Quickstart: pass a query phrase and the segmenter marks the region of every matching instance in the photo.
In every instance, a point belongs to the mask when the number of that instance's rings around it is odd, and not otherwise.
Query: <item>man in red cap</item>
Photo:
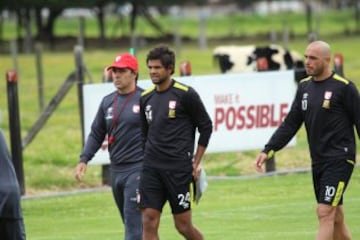
[[[80,161],[75,170],[75,176],[78,181],[81,181],[87,167],[87,163],[91,160],[100,147],[107,136],[110,165],[111,185],[114,199],[118,208],[123,222],[125,226],[125,240],[140,240],[142,237],[142,230],[141,213],[137,206],[137,201],[138,185],[140,178],[140,171],[142,168],[143,152],[143,148],[140,125],[139,106],[139,98],[143,90],[136,85],[138,74],[138,61],[134,56],[128,53],[124,53],[117,56],[111,65],[107,68],[112,74],[112,81],[117,90],[108,95],[103,98],[91,127],[91,131],[86,141],[83,151],[80,156]]]

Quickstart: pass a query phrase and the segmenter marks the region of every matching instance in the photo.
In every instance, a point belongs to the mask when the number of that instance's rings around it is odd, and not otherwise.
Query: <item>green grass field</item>
[[[288,239],[295,240],[314,239],[317,228],[317,221],[315,213],[316,205],[312,188],[311,177],[310,173],[299,173],[286,175],[257,178],[221,180],[209,180],[209,185],[199,205],[195,206],[193,213],[194,224],[200,228],[207,240],[231,240],[235,239],[250,240],[271,240]],[[105,240],[122,239],[124,230],[110,191],[107,189],[89,193],[68,194],[61,196],[56,196],[22,200],[27,234],[29,240],[96,240],[101,239]],[[356,168],[346,194],[344,203],[347,223],[351,230],[353,239],[360,239],[360,229],[358,225],[360,218],[360,211],[358,204],[360,197],[359,189],[360,185],[360,169]],[[160,231],[161,239],[178,240],[182,239],[175,229],[169,209],[167,205],[161,218]]]

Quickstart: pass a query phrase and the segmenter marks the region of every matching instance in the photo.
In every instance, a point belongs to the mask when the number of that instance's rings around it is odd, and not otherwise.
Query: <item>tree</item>
[[[356,25],[355,29],[356,33],[360,33],[360,0],[353,0],[354,4],[352,5],[355,6],[355,27]]]
[[[99,37],[104,37],[104,20],[103,7],[111,0],[83,0],[79,1],[65,0],[57,1],[59,0],[16,0],[18,1],[10,0],[2,0],[0,6],[0,10],[7,9],[16,13],[18,20],[18,27],[19,29],[23,27],[26,21],[31,21],[32,15],[34,18],[37,32],[36,35],[36,39],[49,40],[53,40],[55,36],[54,35],[54,28],[56,19],[59,17],[65,8],[75,7],[79,7],[88,8],[96,10],[101,35],[103,35]],[[41,16],[41,11],[44,9],[48,9],[49,13],[46,19]],[[18,33],[18,38],[22,38],[21,37]]]
[[[25,23],[29,23],[33,19],[36,26],[36,33],[35,38],[41,40],[53,42],[54,38],[54,28],[56,20],[62,13],[65,8],[74,8],[78,7],[92,9],[96,14],[99,25],[99,38],[104,41],[105,39],[105,31],[104,8],[108,3],[114,3],[118,5],[122,5],[129,2],[125,0],[80,0],[76,1],[70,0],[2,0],[0,3],[0,10],[7,9],[16,13],[18,21],[18,39],[22,38],[20,29],[25,28]],[[151,1],[143,0],[131,0],[130,3],[132,6],[132,11],[130,15],[130,31],[134,32],[136,28],[136,19],[140,16],[144,16],[148,20],[149,24],[155,28],[161,35],[168,35],[163,29],[161,25],[152,17],[149,11],[149,5],[157,7],[165,8],[172,5],[179,5],[194,4],[199,5],[207,3],[207,0],[155,0]],[[45,18],[41,15],[42,9],[48,9],[49,13],[47,17]]]

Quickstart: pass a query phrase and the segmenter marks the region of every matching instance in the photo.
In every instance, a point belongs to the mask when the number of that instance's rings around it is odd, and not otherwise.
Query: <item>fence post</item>
[[[183,61],[182,63],[181,61],[180,68],[180,76],[191,76],[192,72],[191,65],[190,61]]]
[[[206,49],[207,49],[207,40],[206,29],[207,19],[209,14],[207,9],[203,8],[200,13],[199,34],[199,48],[203,50]]]
[[[256,60],[257,67],[257,71],[269,71],[269,65],[268,60],[264,57],[258,57]],[[272,172],[276,170],[275,157],[276,156],[273,156],[265,161],[265,171],[268,172]]]
[[[110,164],[102,164],[102,184],[105,185],[110,185]],[[109,83],[113,81],[112,77],[111,70],[107,70],[107,67],[105,67],[103,74],[103,82],[107,82]],[[133,55],[135,55],[135,52],[133,48],[130,48],[129,52]],[[107,135],[106,138],[107,140]]]
[[[78,45],[82,46],[84,49],[85,45],[85,18],[82,16],[80,16],[79,19],[79,30],[78,41]]]
[[[181,55],[182,42],[181,29],[180,30],[181,26],[182,11],[180,7],[174,7],[173,9],[172,7],[170,14],[172,17],[172,23],[173,39],[176,52],[177,56],[180,57]]]
[[[36,62],[37,75],[38,83],[38,91],[39,105],[41,112],[44,108],[44,97],[43,88],[44,90],[43,83],[43,79],[42,60],[42,47],[41,43],[37,43],[35,44]]]
[[[343,65],[344,59],[342,54],[340,53],[336,53],[334,56],[334,71],[341,76],[344,76],[343,69]]]
[[[74,47],[75,60],[76,70],[75,69],[76,75],[76,80],[78,92],[78,98],[79,112],[80,120],[81,132],[81,136],[82,146],[84,146],[84,125],[83,106],[83,87],[84,79],[83,68],[83,64],[82,57],[83,47],[79,45],[78,45]]]
[[[18,91],[17,84],[18,80],[18,76],[16,70],[10,70],[6,72],[7,90],[8,99],[9,119],[10,135],[11,149],[11,153],[12,159],[17,177],[20,187],[21,194],[24,195],[25,193],[25,189],[23,165],[22,146],[21,135],[20,118],[19,114]]]
[[[276,170],[276,166],[275,157],[272,157],[268,159],[265,162],[265,171],[268,172],[272,172]]]

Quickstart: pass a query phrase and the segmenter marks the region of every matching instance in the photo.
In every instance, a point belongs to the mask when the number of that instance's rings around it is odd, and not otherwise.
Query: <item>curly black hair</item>
[[[148,54],[146,59],[146,63],[148,63],[149,60],[160,60],[161,64],[167,69],[173,68],[172,69],[171,75],[172,74],[174,73],[175,59],[175,53],[171,50],[165,45],[159,45],[159,46],[152,49]]]

